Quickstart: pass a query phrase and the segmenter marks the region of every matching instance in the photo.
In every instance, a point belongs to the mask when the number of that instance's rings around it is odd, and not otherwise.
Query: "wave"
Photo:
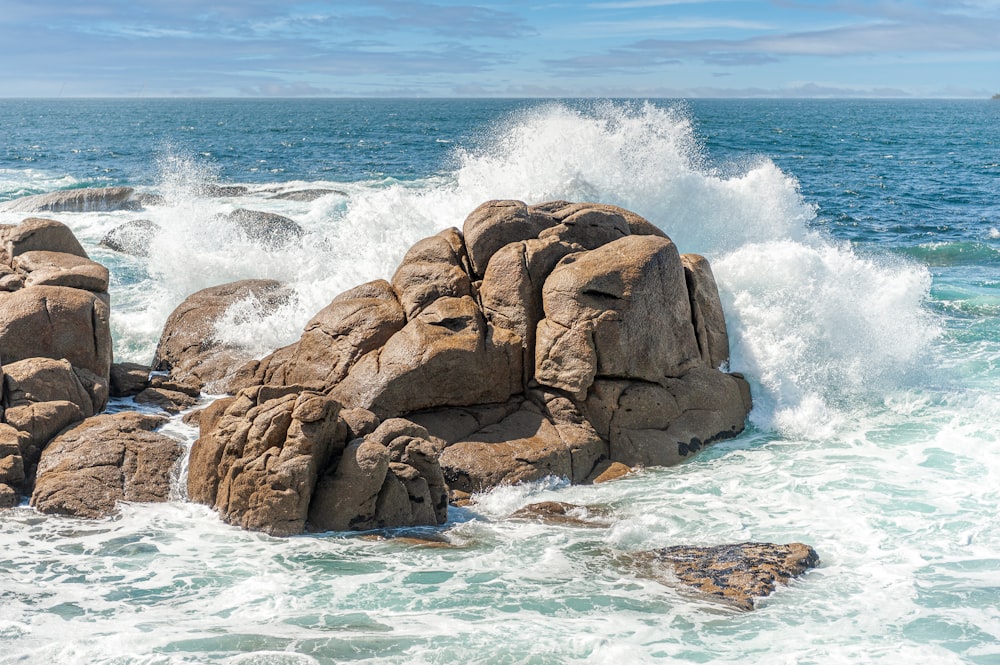
[[[940,267],[992,264],[1000,263],[1000,250],[983,243],[965,241],[967,242],[944,242],[928,243],[900,249],[899,252],[929,266]],[[991,231],[990,239],[995,239]]]
[[[597,102],[576,108],[554,102],[519,111],[495,125],[473,146],[454,149],[454,168],[416,181],[318,182],[258,184],[218,196],[204,196],[205,185],[214,183],[218,173],[194,157],[165,147],[159,161],[159,182],[154,188],[165,200],[142,213],[164,230],[154,239],[149,259],[133,259],[102,250],[92,252],[112,266],[116,355],[148,362],[168,313],[186,296],[201,288],[241,278],[273,278],[292,284],[298,297],[280,311],[264,312],[249,304],[226,319],[216,332],[223,341],[254,341],[260,354],[297,339],[305,322],[342,290],[371,279],[389,277],[407,249],[418,240],[449,226],[460,226],[467,214],[486,199],[513,198],[532,203],[555,199],[612,203],[636,211],[664,230],[683,252],[699,252],[713,261],[732,333],[732,370],[746,373],[757,399],[752,418],[757,426],[803,436],[821,436],[846,418],[853,404],[901,386],[908,367],[916,365],[937,331],[923,304],[931,282],[926,268],[898,258],[863,256],[850,246],[810,230],[816,208],[804,198],[795,179],[765,158],[738,164],[712,164],[686,107]],[[292,217],[306,230],[302,245],[267,250],[238,235],[219,213],[247,206]],[[67,220],[91,247],[126,217],[116,212]],[[276,189],[326,187],[340,193],[307,202],[271,199]]]

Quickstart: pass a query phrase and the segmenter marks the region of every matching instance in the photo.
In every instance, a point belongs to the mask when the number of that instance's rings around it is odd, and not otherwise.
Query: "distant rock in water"
[[[236,197],[248,195],[249,187],[242,185],[229,185],[207,184],[202,184],[195,189],[196,194],[201,196],[222,198],[223,197]]]
[[[162,231],[162,227],[152,221],[143,219],[130,221],[116,227],[107,233],[101,241],[100,245],[121,253],[137,256],[148,256],[150,252],[150,246],[155,237]]]
[[[295,221],[287,217],[273,213],[243,209],[237,209],[227,215],[227,219],[238,227],[240,231],[247,239],[268,249],[280,249],[295,241],[300,240],[304,234],[304,229]]]
[[[286,200],[300,202],[310,202],[328,195],[334,194],[342,196],[346,196],[345,192],[339,190],[321,189],[307,189],[303,190],[295,190],[278,193],[268,198],[276,200]]]
[[[65,190],[19,198],[0,204],[0,212],[21,212],[26,213],[49,212],[97,212],[141,209],[143,204],[132,187],[108,187]]]

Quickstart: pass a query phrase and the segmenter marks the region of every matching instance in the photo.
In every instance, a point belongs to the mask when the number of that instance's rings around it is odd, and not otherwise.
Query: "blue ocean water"
[[[601,487],[569,487],[558,481],[495,491],[471,509],[454,509],[441,533],[454,547],[432,548],[335,534],[278,540],[225,527],[208,509],[183,502],[126,506],[118,518],[95,522],[43,516],[23,506],[0,517],[0,663],[673,663],[1000,663],[1000,406],[1000,104],[991,101],[593,100],[0,100],[0,200],[63,188],[127,184],[165,197],[142,212],[56,213],[111,270],[116,358],[148,362],[168,312],[197,288],[245,277],[275,277],[294,285],[299,298],[281,311],[264,311],[253,301],[232,309],[216,336],[251,343],[260,354],[297,338],[305,322],[343,288],[389,274],[412,242],[461,221],[476,205],[490,198],[593,200],[624,205],[661,226],[684,251],[703,252],[713,263],[730,327],[734,369],[748,375],[756,401],[747,432],[676,468],[652,469]],[[821,566],[745,615],[704,603],[639,575],[625,563],[629,552],[674,544],[710,544],[750,540],[810,542],[821,555]],[[234,237],[215,217],[240,206],[290,215],[308,230],[303,248],[267,252]],[[526,503],[549,499],[603,506],[613,518],[606,530],[545,526],[503,519]],[[108,229],[141,216],[163,226],[149,258],[126,257],[97,246]],[[327,187],[332,193],[308,203],[272,199],[277,191]],[[247,193],[222,198],[205,195],[205,184],[245,184]],[[168,429],[189,442],[196,434],[178,421]],[[17,223],[22,215],[0,212],[0,223]]]

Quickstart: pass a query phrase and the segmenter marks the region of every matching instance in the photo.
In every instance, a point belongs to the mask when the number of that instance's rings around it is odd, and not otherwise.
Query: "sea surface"
[[[41,515],[24,506],[0,514],[0,663],[108,665],[387,663],[563,663],[998,664],[1000,655],[1000,103],[988,101],[593,100],[5,100],[0,100],[0,200],[66,188],[124,185],[163,195],[163,203],[139,212],[56,213],[110,271],[116,360],[149,362],[169,311],[197,289],[241,278],[277,278],[294,286],[298,298],[277,312],[250,301],[233,308],[215,332],[218,339],[242,341],[261,354],[297,339],[305,322],[344,288],[389,275],[412,242],[462,221],[477,204],[492,198],[590,200],[627,206],[660,226],[684,252],[704,253],[714,266],[730,328],[732,368],[750,379],[755,401],[747,431],[676,468],[651,468],[609,485],[568,487],[561,479],[493,491],[434,531],[453,547],[437,548],[337,533],[278,539],[225,526],[210,509],[177,499],[160,505],[126,505],[114,519],[91,521]],[[811,543],[822,565],[744,614],[697,599],[643,576],[627,564],[629,553],[670,545],[748,541]],[[303,246],[268,252],[244,241],[216,217],[241,206],[292,217],[308,231]],[[551,499],[599,507],[610,515],[607,527],[548,526],[504,519],[521,505]],[[139,217],[163,226],[147,259],[120,255],[97,245],[109,229]],[[275,193],[311,187],[333,190],[312,203],[277,200]],[[215,197],[206,193],[210,184],[247,184],[245,196]],[[196,433],[176,419],[166,429],[190,444]],[[0,212],[0,223],[17,223],[25,215]]]

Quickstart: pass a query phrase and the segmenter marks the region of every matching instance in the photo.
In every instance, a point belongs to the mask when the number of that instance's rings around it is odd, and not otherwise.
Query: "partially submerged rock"
[[[780,544],[748,542],[707,547],[685,546],[668,547],[634,555],[635,561],[640,564],[645,573],[669,585],[679,584],[701,596],[730,605],[742,610],[753,610],[757,599],[769,596],[781,584],[785,584],[819,564],[819,557],[813,548],[802,543]]]
[[[174,439],[151,431],[166,422],[166,418],[133,412],[121,412],[92,417],[59,435],[43,451],[30,504],[41,512],[62,514],[93,518],[106,516],[114,512],[119,501],[160,502],[168,500],[173,469],[184,448]]]
[[[21,212],[26,213],[49,212],[84,212],[130,210],[140,209],[141,205],[133,188],[118,186],[116,187],[72,189],[23,197],[0,204],[0,212]]]
[[[150,220],[140,219],[142,220],[133,220],[122,224],[109,231],[100,242],[101,246],[106,247],[114,251],[135,256],[148,256],[150,252],[150,246],[158,234],[162,231],[162,227]]]
[[[235,225],[247,239],[268,249],[279,249],[286,246],[294,241],[301,239],[305,232],[301,225],[289,218],[275,213],[243,209],[236,209],[226,216],[227,220]]]

